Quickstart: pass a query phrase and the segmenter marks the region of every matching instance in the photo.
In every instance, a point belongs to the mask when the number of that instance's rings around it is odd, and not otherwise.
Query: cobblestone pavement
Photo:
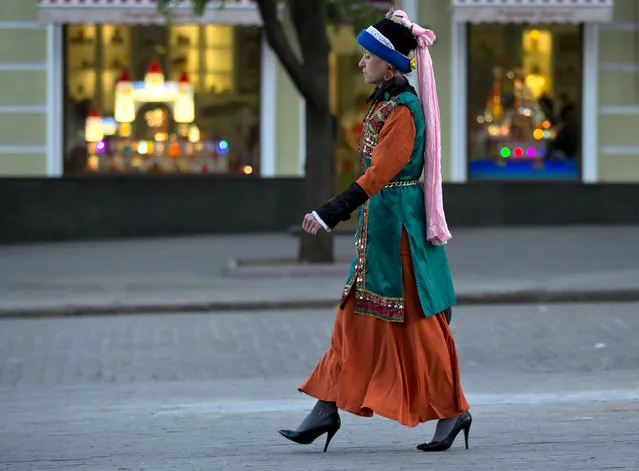
[[[170,387],[149,397],[148,389],[123,391],[116,386],[96,391],[76,390],[72,393],[27,395],[12,404],[13,413],[6,414],[0,429],[0,442],[3,449],[0,469],[12,470],[245,470],[389,470],[458,469],[463,471],[512,470],[639,470],[639,403],[588,403],[509,405],[477,405],[473,407],[474,421],[470,438],[471,450],[465,451],[460,438],[447,453],[428,454],[416,451],[414,445],[430,438],[431,425],[408,429],[379,418],[364,419],[342,414],[343,426],[326,454],[321,453],[321,441],[308,447],[290,444],[276,433],[277,428],[297,425],[303,416],[303,410],[290,410],[285,403],[268,409],[260,402],[239,404],[220,412],[216,403],[204,394],[183,403],[179,387]]]
[[[326,454],[321,453],[321,443],[305,447],[292,445],[276,433],[278,428],[296,426],[313,402],[294,389],[322,355],[328,343],[334,311],[196,314],[0,320],[0,470],[276,470],[415,470],[419,469],[498,470],[639,470],[639,348],[636,342],[639,320],[637,303],[465,308],[456,309],[452,324],[460,354],[463,382],[475,418],[471,433],[471,449],[465,452],[460,439],[448,453],[427,454],[414,450],[414,445],[429,438],[432,423],[408,430],[382,418],[362,419],[343,413],[343,427]]]
[[[330,310],[259,313],[199,314],[0,320],[0,387],[19,388],[101,383],[126,383],[134,381],[200,380],[232,378],[276,377],[307,374],[327,348],[335,312]],[[590,372],[627,370],[639,370],[639,348],[636,337],[639,327],[639,303],[621,304],[603,304],[477,307],[455,308],[451,327],[455,335],[462,364],[468,372],[541,373]]]

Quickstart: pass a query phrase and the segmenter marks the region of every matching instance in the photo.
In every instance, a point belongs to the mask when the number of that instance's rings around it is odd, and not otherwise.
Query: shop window
[[[468,44],[468,139],[469,173],[471,179],[515,179],[524,180],[547,179],[573,180],[580,178],[581,145],[581,33],[578,25],[545,25],[484,24],[469,25]]]
[[[259,114],[261,30],[256,27],[216,25],[176,25],[168,27],[117,25],[70,25],[65,28],[65,173],[111,172],[122,173],[229,173],[250,174],[259,173]]]
[[[333,131],[335,155],[334,166],[335,173],[334,188],[335,193],[343,191],[355,180],[361,175],[360,159],[357,150],[364,119],[370,105],[366,100],[372,91],[372,86],[364,82],[361,70],[358,65],[362,56],[362,51],[350,26],[343,26],[337,29],[330,26],[327,30],[332,47],[329,57],[330,75],[330,98],[331,112],[335,118]]]

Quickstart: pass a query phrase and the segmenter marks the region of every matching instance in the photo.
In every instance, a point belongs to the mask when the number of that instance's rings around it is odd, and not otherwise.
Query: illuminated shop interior
[[[548,178],[571,179],[579,178],[578,158],[556,161],[549,153],[549,145],[556,137],[558,128],[563,125],[558,118],[560,108],[566,104],[580,104],[581,60],[578,26],[569,25],[553,26],[546,28],[521,25],[471,25],[471,44],[475,41],[476,52],[471,50],[469,61],[469,168],[471,178]]]
[[[67,50],[66,83],[68,113],[67,152],[82,146],[86,149],[85,172],[143,173],[230,173],[253,174],[259,164],[259,63],[260,39],[259,28],[243,27],[244,35],[240,37],[236,27],[216,25],[139,26],[97,25],[75,25],[67,27],[65,42]],[[249,56],[253,63],[240,74],[240,53]]]

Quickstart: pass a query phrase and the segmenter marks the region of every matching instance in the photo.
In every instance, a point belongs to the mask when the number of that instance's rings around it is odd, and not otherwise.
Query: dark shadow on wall
[[[106,175],[67,177],[60,179],[0,179],[0,243],[11,243],[87,239],[233,233],[284,232],[298,225],[307,210],[303,203],[303,180],[295,178],[264,179],[247,176],[178,176],[172,175],[118,176]],[[639,224],[639,185],[625,184],[585,185],[577,183],[513,183],[483,182],[456,185],[444,184],[444,199],[450,227],[489,226],[635,224]],[[353,226],[342,229],[353,234]]]

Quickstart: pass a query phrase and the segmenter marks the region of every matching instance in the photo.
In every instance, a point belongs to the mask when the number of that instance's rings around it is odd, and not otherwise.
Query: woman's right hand
[[[309,233],[315,236],[322,227],[320,223],[317,220],[311,212],[305,215],[302,226],[305,232]]]

